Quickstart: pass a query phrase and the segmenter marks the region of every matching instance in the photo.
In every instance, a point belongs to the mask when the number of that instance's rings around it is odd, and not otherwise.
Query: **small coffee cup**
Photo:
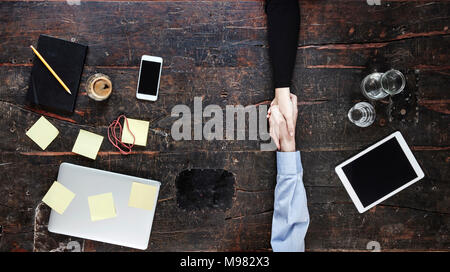
[[[86,84],[86,91],[89,97],[97,101],[101,101],[105,100],[111,95],[112,91],[112,83],[109,77],[106,75],[99,73],[98,73],[89,77]]]

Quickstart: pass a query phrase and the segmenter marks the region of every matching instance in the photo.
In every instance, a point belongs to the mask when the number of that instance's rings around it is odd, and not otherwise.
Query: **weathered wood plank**
[[[323,251],[330,248],[334,251],[367,251],[367,244],[371,241],[379,241],[382,251],[403,251],[405,247],[412,251],[440,251],[448,249],[448,216],[418,211],[415,211],[414,219],[406,221],[399,221],[398,218],[404,218],[410,216],[411,211],[407,209],[387,206],[378,206],[376,210],[377,217],[383,217],[383,224],[379,225],[378,221],[373,218],[373,214],[357,214],[352,212],[353,206],[346,204],[330,205],[326,204],[310,205],[311,223],[306,238],[306,251]],[[207,229],[197,228],[184,231],[164,232],[152,232],[148,251],[194,251],[198,250],[207,251],[270,251],[270,243],[271,213],[263,213],[229,220],[222,227],[214,227],[212,232]],[[72,240],[79,241],[85,251],[132,251],[132,249],[105,244],[91,241],[72,238]],[[66,237],[60,237],[47,233],[45,237],[46,241],[57,240],[64,245],[68,242]],[[434,225],[425,231],[419,225]],[[50,250],[55,248],[43,246],[37,249]],[[213,240],[218,242],[204,244],[208,240]],[[158,248],[162,244],[167,244],[167,248]],[[429,239],[430,233],[435,238]],[[256,238],[255,233],[261,234]]]
[[[396,68],[403,71],[410,70],[417,70],[419,74],[419,79],[426,83],[418,85],[422,88],[426,88],[428,84],[446,80],[444,76],[450,68],[446,50],[450,43],[450,35],[442,37],[422,38],[390,42],[380,48],[366,48],[346,46],[342,47],[311,47],[298,49],[297,68],[294,74],[294,85],[300,90],[299,94],[309,94],[304,98],[310,100],[322,99],[325,92],[331,99],[335,95],[359,90],[359,84],[363,77],[374,69],[384,71],[391,68]],[[255,103],[272,98],[270,65],[266,54],[267,49],[257,49],[264,53],[262,57],[258,57],[259,67],[197,67],[192,58],[176,56],[166,61],[161,83],[161,94],[183,94],[188,97],[194,95],[208,93],[214,94],[216,98],[229,103],[238,103],[249,91],[252,95],[250,103]],[[0,88],[0,100],[22,102],[21,97],[25,95],[28,86],[31,64],[21,64],[9,65],[5,64],[0,66],[2,86]],[[115,95],[124,95],[133,97],[137,83],[138,67],[107,67],[95,65],[85,67],[80,90],[84,90],[84,84],[91,73],[100,72],[106,73],[112,77],[115,90],[120,91]],[[80,111],[88,100],[87,98],[76,103]],[[342,80],[330,80],[333,76]],[[440,91],[445,94],[445,89]],[[422,77],[419,73],[425,73]],[[427,93],[421,92],[421,96]],[[439,73],[444,75],[439,77]],[[436,71],[437,66],[440,70]]]
[[[298,148],[307,151],[334,150],[356,150],[367,146],[376,141],[397,130],[401,131],[410,145],[433,148],[438,147],[444,148],[449,146],[448,137],[448,115],[432,111],[420,106],[418,113],[418,122],[412,121],[395,121],[391,122],[387,121],[386,105],[377,103],[378,118],[375,124],[368,128],[359,128],[350,123],[346,118],[347,111],[355,101],[326,101],[318,103],[300,105],[297,129]],[[96,126],[74,124],[67,121],[49,118],[61,133],[47,149],[47,151],[43,151],[24,134],[39,117],[41,113],[35,113],[9,103],[1,102],[0,113],[7,118],[0,119],[0,124],[8,129],[2,133],[5,140],[0,143],[0,148],[5,152],[20,152],[25,155],[56,156],[72,150],[73,144],[80,128],[105,136],[100,155],[119,152],[107,141],[107,124]],[[171,152],[204,150],[255,151],[260,150],[262,140],[250,140],[247,131],[245,140],[205,140],[176,141],[172,138],[171,127],[175,119],[169,116],[163,116],[161,120],[151,123],[147,147],[135,147],[135,152]],[[128,115],[130,117],[147,119],[144,112],[142,116]],[[416,133],[421,130],[425,133]]]
[[[84,71],[74,116],[60,117],[70,122],[94,126],[106,126],[120,111],[132,115],[141,115],[145,112],[152,112],[146,118],[153,122],[169,115],[172,107],[178,104],[191,104],[194,96],[203,96],[206,104],[217,104],[221,106],[241,104],[247,105],[265,103],[271,100],[273,96],[271,89],[270,69],[267,59],[261,60],[262,66],[257,68],[243,67],[197,67],[190,59],[178,57],[173,59],[163,71],[160,96],[157,103],[135,100],[135,87],[137,83],[138,67],[123,67],[119,68],[92,66],[87,66]],[[444,49],[450,40],[450,36],[408,40],[390,43],[381,53],[379,48],[342,48],[334,49],[315,47],[300,49],[303,53],[299,55],[297,68],[294,74],[294,85],[301,103],[316,103],[330,100],[357,99],[363,98],[359,91],[359,84],[363,77],[374,69],[385,70],[394,67],[403,71],[415,72],[416,81],[406,88],[415,91],[417,83],[417,97],[419,104],[433,111],[448,113],[448,102],[446,89],[435,87],[446,83],[448,70],[445,59],[446,54]],[[0,88],[0,100],[24,106],[31,66],[27,65],[2,65],[0,69],[0,80],[4,83]],[[113,79],[114,87],[113,95],[107,102],[97,103],[87,98],[84,88],[87,77],[96,72],[107,73]],[[436,59],[442,59],[437,67],[444,65],[442,71],[430,70],[430,64],[434,63]],[[395,51],[403,51],[402,55]],[[438,101],[428,101],[435,98]]]
[[[154,156],[146,155],[132,155],[124,158],[119,155],[101,157],[93,162],[72,156],[54,157],[42,157],[36,156],[29,158],[19,154],[2,154],[2,160],[10,163],[0,166],[7,172],[1,187],[3,193],[0,197],[1,204],[0,222],[8,222],[3,227],[3,235],[8,243],[4,244],[4,250],[13,248],[15,235],[31,231],[32,227],[34,210],[57,174],[59,164],[65,161],[131,175],[153,178],[162,182],[153,230],[150,250],[260,250],[269,248],[271,213],[273,209],[273,191],[275,184],[275,161],[273,152],[191,152],[187,153],[162,153]],[[448,170],[445,166],[450,153],[446,151],[418,151],[414,153],[425,170],[426,178],[363,215],[358,213],[337,177],[332,170],[335,165],[354,153],[349,151],[337,152],[302,152],[302,159],[304,167],[304,183],[306,188],[311,218],[311,234],[307,235],[312,244],[310,250],[319,250],[327,248],[354,250],[362,249],[360,239],[372,239],[384,244],[384,249],[389,250],[404,248],[415,249],[442,249],[449,244],[445,237],[449,219],[446,201],[449,190],[447,182]],[[175,181],[177,174],[183,170],[192,168],[223,168],[235,174],[236,180],[233,206],[227,210],[207,208],[195,211],[185,211],[177,205]],[[109,245],[89,242],[93,250],[129,250]],[[422,239],[412,247],[407,245],[403,233]],[[403,225],[402,229],[388,233],[390,224]],[[347,237],[344,241],[331,241],[338,236]],[[31,164],[40,166],[41,172],[32,167],[26,167]],[[435,237],[438,242],[432,246],[429,239]],[[418,219],[428,223],[416,224]],[[381,229],[374,226],[387,226]],[[364,233],[369,236],[360,236]]]
[[[419,251],[448,250],[449,246],[448,241],[448,228],[449,218],[448,214],[439,214],[388,206],[379,205],[373,211],[362,214],[352,213],[353,207],[344,204],[326,205],[314,205],[310,206],[310,212],[319,215],[311,221],[309,232],[306,237],[306,247],[315,250],[322,251],[327,248],[337,248],[336,245],[347,245],[337,250],[367,251],[367,244],[371,241],[379,241],[382,251],[402,251],[406,248],[411,251]],[[423,236],[425,232],[432,229],[435,234],[431,240]],[[374,219],[373,213],[377,214],[381,219]],[[320,228],[325,228],[328,232],[322,232]]]
[[[84,2],[80,5],[68,5],[63,2],[4,2],[0,8],[0,22],[7,27],[1,30],[2,42],[0,53],[0,63],[30,63],[31,53],[28,46],[36,42],[39,34],[43,33],[88,44],[90,52],[87,57],[87,65],[114,65],[137,66],[141,55],[150,53],[161,56],[170,61],[174,56],[191,57],[198,66],[239,66],[257,65],[262,51],[254,50],[248,53],[249,48],[262,49],[267,46],[265,25],[266,21],[262,2],[157,2],[124,2],[107,3],[97,2]],[[301,1],[301,30],[299,42],[300,46],[342,43],[352,43],[381,42],[422,37],[440,36],[450,33],[448,28],[449,2],[407,1],[403,2],[383,1],[383,6],[370,6],[364,1]],[[50,18],[45,14],[54,14]]]
[[[306,17],[306,19],[302,19],[300,36],[306,37],[299,44],[304,45],[312,44],[349,43],[378,42],[393,40],[398,40],[417,37],[428,37],[434,35],[448,34],[448,21],[449,11],[448,9],[449,1],[438,1],[434,2],[424,1],[381,1],[381,5],[368,6],[367,1],[353,1],[300,1],[302,17]]]
[[[310,205],[311,223],[306,238],[306,251],[323,251],[330,248],[334,251],[367,251],[367,244],[372,241],[379,241],[382,251],[403,251],[406,247],[411,251],[444,251],[448,249],[448,215],[442,215],[418,211],[414,211],[415,215],[411,220],[401,221],[397,219],[409,217],[412,212],[408,209],[379,205],[376,210],[377,217],[383,217],[382,225],[373,218],[373,214],[357,214],[352,212],[353,206],[346,204],[320,204]],[[271,212],[228,220],[222,227],[210,228],[214,231],[199,228],[178,232],[152,232],[148,251],[241,251],[270,251]],[[83,246],[84,251],[133,251],[133,249],[105,244],[91,241],[72,238]],[[44,233],[45,241],[57,240],[65,246],[68,241],[66,237],[59,237],[53,234]],[[54,248],[40,244],[39,250],[50,250]],[[203,243],[208,240],[213,240],[218,242],[205,244]],[[424,231],[420,226],[433,226]],[[166,244],[168,248],[158,248],[162,244]],[[262,234],[255,238],[255,233]],[[434,235],[431,240],[428,235]],[[55,247],[61,247],[57,243]]]
[[[448,69],[449,62],[447,57],[448,53],[446,49],[450,44],[450,36],[447,35],[432,37],[420,37],[412,39],[406,39],[388,42],[369,44],[365,43],[361,44],[347,44],[316,46],[307,46],[299,47],[299,53],[302,58],[297,58],[297,67],[303,67],[312,69],[317,68],[329,68],[333,69],[340,68],[367,70],[377,69],[378,71],[383,72],[390,68],[403,69],[413,69],[424,70],[433,69]]]

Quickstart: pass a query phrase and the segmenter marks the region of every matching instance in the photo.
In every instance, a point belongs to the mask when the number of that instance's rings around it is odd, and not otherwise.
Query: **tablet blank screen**
[[[346,165],[342,167],[343,171],[361,202],[364,207],[369,205],[416,178],[417,175],[406,156],[396,138],[394,137],[381,145]]]

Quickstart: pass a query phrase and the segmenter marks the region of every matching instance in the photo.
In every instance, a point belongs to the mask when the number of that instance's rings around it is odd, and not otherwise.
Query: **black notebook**
[[[34,58],[27,98],[28,101],[34,104],[42,106],[47,109],[55,111],[61,111],[67,113],[73,113],[76,101],[81,75],[83,70],[87,46],[72,42],[44,35],[40,35],[37,46],[37,50],[71,91],[72,94],[69,94],[45,66],[36,55]]]

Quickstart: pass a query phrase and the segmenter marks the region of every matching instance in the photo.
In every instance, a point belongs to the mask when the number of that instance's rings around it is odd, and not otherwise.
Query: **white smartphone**
[[[161,57],[157,57],[153,56],[143,55],[141,59],[136,97],[140,99],[152,101],[156,101],[158,96],[159,87],[162,67],[162,63],[163,61]]]

